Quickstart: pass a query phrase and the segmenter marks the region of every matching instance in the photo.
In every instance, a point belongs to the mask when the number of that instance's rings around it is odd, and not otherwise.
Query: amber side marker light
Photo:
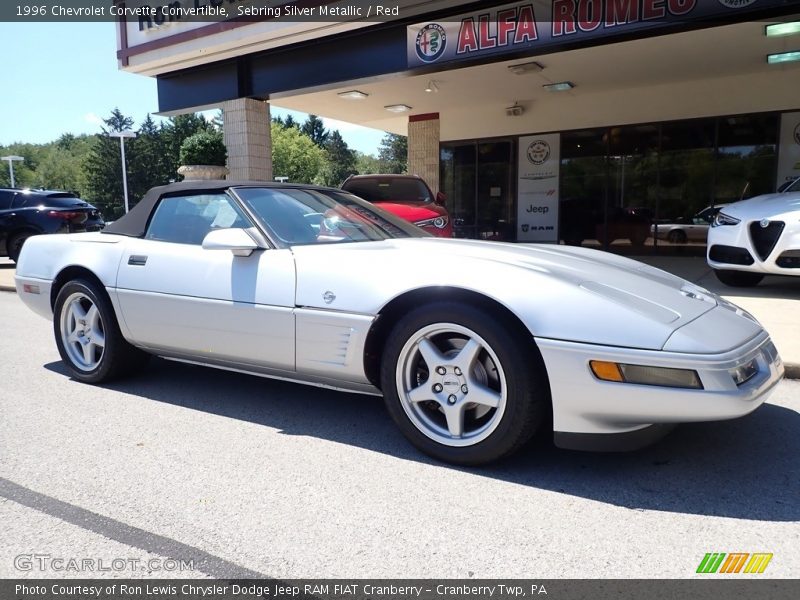
[[[690,370],[627,364],[604,361],[592,360],[589,364],[592,372],[596,378],[604,381],[677,388],[704,389],[696,371]]]

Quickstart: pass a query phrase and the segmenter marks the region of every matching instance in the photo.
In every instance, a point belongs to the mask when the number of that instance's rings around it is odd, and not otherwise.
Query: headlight
[[[759,372],[757,359],[753,359],[747,363],[729,371],[733,379],[737,386],[740,386],[756,375]]]
[[[605,381],[680,388],[703,389],[703,386],[696,371],[691,370],[628,364],[592,360],[589,365],[594,375],[599,379]]]
[[[438,217],[432,218],[414,222],[414,225],[419,226],[417,227],[433,226],[439,229],[445,228],[448,222],[448,217],[440,216]]]
[[[725,214],[722,212],[718,212],[715,216],[713,220],[711,225],[712,227],[737,225],[741,220]]]

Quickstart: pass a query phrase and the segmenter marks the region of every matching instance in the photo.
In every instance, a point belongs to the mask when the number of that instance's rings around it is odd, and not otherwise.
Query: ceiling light
[[[348,90],[350,91],[339,92],[338,95],[340,98],[358,100],[362,99],[367,98],[369,94],[362,92],[358,90]]]
[[[800,61],[800,51],[794,51],[788,52],[775,54],[771,54],[767,56],[767,60],[768,64],[777,64],[789,62]]]
[[[765,29],[765,35],[769,37],[789,35],[796,34],[800,34],[800,22],[789,22],[785,23],[779,23],[767,25]]]
[[[392,105],[384,106],[385,110],[395,113],[401,113],[410,111],[413,108],[404,104],[396,104]]]
[[[439,90],[438,86],[435,80],[430,80],[427,85],[424,91],[428,93],[434,92],[438,92]]]
[[[509,71],[517,75],[522,75],[528,73],[540,72],[545,68],[540,63],[533,61],[535,62],[530,62],[511,65],[507,67]]]
[[[564,81],[566,82],[561,82],[544,85],[542,87],[546,90],[550,92],[566,91],[574,88],[575,87],[573,83],[568,81]]]

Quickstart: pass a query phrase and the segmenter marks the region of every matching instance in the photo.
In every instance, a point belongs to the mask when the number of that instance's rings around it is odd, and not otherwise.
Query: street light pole
[[[109,137],[116,137],[120,139],[121,160],[124,197],[124,204],[125,214],[129,211],[128,187],[127,182],[127,175],[124,140],[126,138],[134,138],[138,135],[134,132],[129,130],[114,132],[109,133]]]
[[[0,157],[1,160],[6,160],[9,164],[11,187],[14,188],[15,186],[15,181],[13,163],[15,161],[24,161],[24,157],[20,156],[12,155]]]

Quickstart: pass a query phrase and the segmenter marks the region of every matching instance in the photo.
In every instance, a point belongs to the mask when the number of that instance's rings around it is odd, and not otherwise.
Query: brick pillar
[[[434,193],[439,192],[440,160],[440,126],[439,113],[428,113],[409,116],[408,131],[408,174],[417,175],[423,178]]]
[[[223,103],[223,132],[228,154],[227,164],[229,171],[228,178],[232,180],[255,180],[272,181],[271,131],[270,106],[268,102],[249,98],[240,98]]]

